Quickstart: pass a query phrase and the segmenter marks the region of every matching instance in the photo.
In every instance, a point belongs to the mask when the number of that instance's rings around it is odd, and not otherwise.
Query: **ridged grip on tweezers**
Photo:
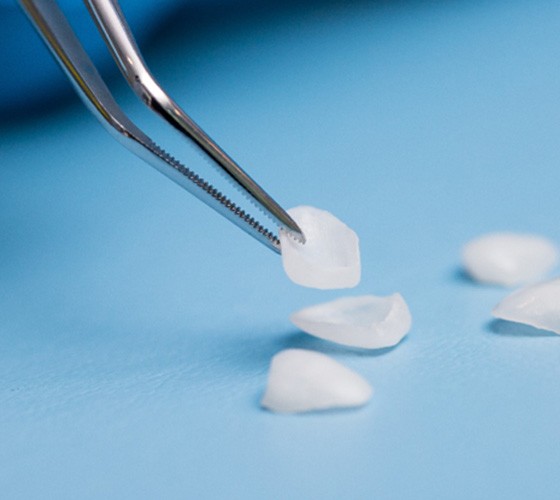
[[[157,145],[133,123],[127,118],[113,98],[110,92],[83,48],[54,0],[19,0],[24,10],[30,18],[50,49],[67,74],[85,104],[115,138],[131,151],[220,213],[249,234],[276,252],[280,253],[280,245],[277,237],[198,175],[183,165]]]

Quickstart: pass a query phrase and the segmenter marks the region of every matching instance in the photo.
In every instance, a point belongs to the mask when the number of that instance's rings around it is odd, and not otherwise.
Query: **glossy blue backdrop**
[[[298,288],[283,275],[279,259],[113,142],[75,98],[50,113],[16,121],[4,114],[0,138],[0,490],[3,498],[210,498],[557,499],[560,495],[557,467],[560,457],[560,337],[491,321],[490,310],[506,291],[474,286],[459,273],[458,264],[461,244],[482,232],[503,229],[538,232],[559,242],[560,5],[556,0],[470,1],[443,2],[325,2],[280,8],[270,5],[184,10],[147,39],[146,57],[157,76],[183,106],[284,205],[311,204],[331,210],[356,229],[362,242],[364,280],[352,294],[401,292],[410,304],[415,324],[408,338],[395,349],[372,353],[347,350],[297,333],[286,318],[294,309],[341,295]],[[290,417],[267,414],[258,405],[271,355],[293,346],[325,351],[365,376],[376,389],[372,404],[358,411]],[[119,79],[111,78],[112,85],[125,108],[151,131],[161,135],[161,128],[146,116]],[[179,137],[164,138],[176,154],[188,154]]]

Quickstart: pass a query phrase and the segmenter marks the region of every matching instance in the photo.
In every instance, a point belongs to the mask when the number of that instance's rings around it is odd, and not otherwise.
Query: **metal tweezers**
[[[281,252],[279,240],[277,236],[193,171],[168,154],[135,125],[125,114],[116,102],[58,6],[55,0],[19,0],[20,4],[67,75],[85,104],[113,136],[124,146],[259,241],[277,253]],[[116,62],[131,88],[142,101],[169,124],[189,139],[211,159],[214,166],[237,187],[281,229],[304,244],[305,238],[301,230],[281,206],[276,202],[245,172],[172,100],[156,81],[145,64],[117,0],[83,0],[88,9]]]

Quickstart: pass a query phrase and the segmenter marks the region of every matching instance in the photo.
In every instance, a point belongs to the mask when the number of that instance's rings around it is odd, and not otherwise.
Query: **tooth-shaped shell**
[[[382,297],[370,295],[354,297],[345,297],[306,308],[292,314],[290,318],[293,323],[305,332],[323,339],[350,346],[373,349],[394,346],[410,331],[412,318],[408,307],[401,294],[396,293],[386,297]]]
[[[284,231],[280,231],[280,238],[282,253],[282,260],[285,272],[292,281],[303,286],[321,289],[327,289],[350,288],[356,286],[360,280],[361,269],[358,237],[355,232],[329,212],[308,206],[301,206],[288,210],[289,215],[295,220],[302,230],[306,238],[306,243],[302,244],[296,241]]]
[[[546,239],[535,235],[511,233],[504,232],[487,234],[473,240],[466,245],[463,250],[463,264],[466,271],[474,280],[484,283],[505,286],[512,286],[538,280],[547,274],[558,263],[558,249],[553,243]]]
[[[373,392],[371,387],[366,380],[353,371],[324,354],[312,351],[300,349],[287,349],[274,356],[270,367],[267,387],[261,403],[263,407],[273,412],[286,413],[293,413],[340,408],[345,408],[361,406],[368,402]]]
[[[556,279],[536,284],[514,292],[501,301],[493,310],[493,315],[498,318],[519,323],[527,324],[536,328],[548,330],[560,335],[560,277]]]

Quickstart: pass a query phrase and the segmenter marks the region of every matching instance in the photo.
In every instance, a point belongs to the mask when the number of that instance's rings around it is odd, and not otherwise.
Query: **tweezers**
[[[55,0],[18,0],[21,6],[49,48],[88,108],[113,136],[125,147],[269,248],[278,253],[282,252],[276,232],[271,231],[197,174],[165,151],[131,121],[115,101],[108,88],[85,51]],[[305,243],[305,237],[296,223],[277,202],[273,199],[243,170],[173,101],[157,82],[147,67],[119,5],[117,0],[83,0],[87,7],[114,59],[129,85],[146,106],[156,113],[204,152],[213,166],[241,191],[282,230],[301,242]]]

